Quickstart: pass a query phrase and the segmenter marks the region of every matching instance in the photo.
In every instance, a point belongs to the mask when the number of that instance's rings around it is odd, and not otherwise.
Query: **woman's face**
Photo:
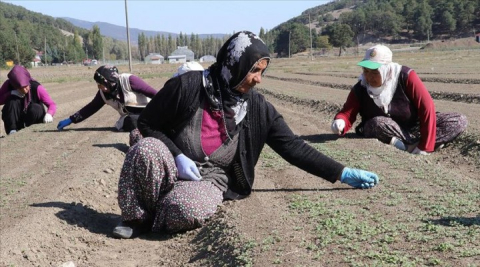
[[[111,91],[103,85],[98,83],[97,84],[98,89],[105,93],[109,93]]]
[[[373,87],[380,87],[382,84],[382,78],[380,73],[377,68],[374,70],[366,68],[363,68],[363,74],[368,84]]]
[[[235,88],[238,91],[243,94],[244,94],[248,93],[250,89],[254,87],[257,84],[261,83],[262,75],[263,71],[267,68],[268,64],[268,60],[267,59],[263,59],[258,62],[254,66],[246,76],[245,78],[240,85]]]
[[[26,94],[30,91],[30,85],[29,85],[22,87],[16,89],[19,91],[19,92],[25,95]]]

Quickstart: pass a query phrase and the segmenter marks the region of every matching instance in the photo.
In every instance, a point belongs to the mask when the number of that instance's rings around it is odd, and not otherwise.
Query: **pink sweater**
[[[56,105],[54,101],[53,101],[44,87],[40,84],[37,88],[37,95],[40,102],[44,104],[48,108],[46,112],[53,116],[54,116],[56,112]],[[9,85],[10,85],[9,80],[6,80],[0,88],[0,105],[4,105],[11,93],[10,94]]]

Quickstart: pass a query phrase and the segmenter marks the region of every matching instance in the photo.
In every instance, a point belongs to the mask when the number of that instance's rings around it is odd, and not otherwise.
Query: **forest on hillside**
[[[55,18],[28,10],[22,7],[0,1],[0,67],[5,67],[6,61],[10,60],[17,64],[21,64],[27,66],[37,54],[41,55],[42,64],[61,63],[79,63],[85,59],[118,60],[128,60],[128,47],[126,42],[103,36],[98,26],[94,25],[91,30],[82,29],[61,18]],[[187,46],[194,51],[197,58],[207,54],[214,55],[225,40],[212,37],[201,39],[195,34],[188,35],[180,33],[176,38],[170,36],[158,36],[150,38],[141,33],[138,37],[138,46],[131,46],[132,58],[136,60],[142,60],[150,53],[158,53],[169,56],[178,46]]]
[[[307,51],[311,47],[315,50],[338,48],[340,53],[344,48],[367,42],[395,43],[426,42],[430,40],[455,38],[473,36],[480,31],[480,0],[336,0],[307,10],[300,15],[269,30],[261,28],[258,34],[266,43],[272,53],[279,57],[288,57],[293,54]],[[103,36],[96,24],[90,31],[76,27],[68,21],[28,10],[22,7],[0,1],[0,67],[4,67],[7,60],[11,60],[18,64],[28,65],[37,54],[41,54],[42,63],[80,62],[85,59],[128,60],[128,48],[126,42]],[[194,52],[196,58],[206,55],[215,55],[218,50],[228,36],[222,39],[212,37],[199,39],[198,34],[180,34],[176,37],[160,35],[147,37],[142,32],[138,37],[138,46],[131,46],[132,59],[143,60],[149,53],[158,53],[167,58],[178,46],[186,46]]]
[[[367,42],[400,43],[425,42],[432,40],[458,38],[473,36],[480,31],[480,1],[476,0],[337,0],[304,11],[301,15],[283,23],[261,36],[264,40],[272,40],[270,44],[271,50],[280,55],[286,55],[306,51],[310,46],[310,37],[309,24],[312,29],[312,47],[318,49],[336,47],[348,47]]]
[[[11,60],[18,64],[22,64],[28,66],[36,54],[40,54],[43,63],[80,62],[86,58],[99,58],[104,52],[104,45],[108,52],[125,59],[126,51],[126,44],[122,44],[117,41],[110,38],[102,37],[97,26],[90,31],[76,27],[72,24],[64,19],[56,18],[28,10],[22,7],[7,3],[0,2],[0,66],[5,66],[5,61]]]

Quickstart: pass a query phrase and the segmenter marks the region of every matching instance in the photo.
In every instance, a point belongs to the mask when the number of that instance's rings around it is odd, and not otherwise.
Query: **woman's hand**
[[[345,121],[342,119],[337,119],[332,122],[331,129],[334,134],[338,134],[339,135],[343,134],[343,133],[345,126]]]
[[[346,167],[343,171],[341,175],[340,181],[349,185],[356,188],[368,189],[373,187],[379,183],[379,180],[378,176],[374,173],[358,169],[354,169]]]
[[[175,161],[178,171],[178,178],[185,180],[198,181],[202,179],[197,166],[196,165],[193,161],[183,154],[181,154],[175,157]]]
[[[44,117],[43,122],[45,123],[49,123],[53,122],[53,118],[51,114],[47,113],[46,114]]]
[[[68,119],[65,119],[59,122],[57,126],[58,131],[59,130],[63,130],[63,128],[71,124],[72,122],[70,118],[66,118]]]

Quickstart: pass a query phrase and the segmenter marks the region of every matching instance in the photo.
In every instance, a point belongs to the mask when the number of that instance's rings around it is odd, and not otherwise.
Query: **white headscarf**
[[[361,85],[366,87],[369,95],[374,101],[376,105],[384,110],[385,114],[388,114],[388,108],[391,101],[396,90],[398,78],[402,69],[402,65],[397,64],[392,62],[393,63],[384,64],[377,69],[380,73],[382,81],[382,85],[379,87],[373,87],[368,84],[363,74],[360,75]]]

